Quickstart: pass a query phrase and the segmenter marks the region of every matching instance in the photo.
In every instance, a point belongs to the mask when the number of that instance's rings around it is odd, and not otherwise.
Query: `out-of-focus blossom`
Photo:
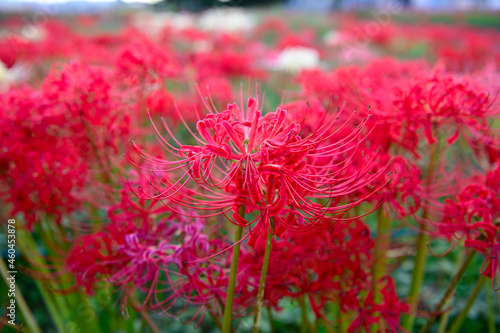
[[[12,84],[25,81],[29,76],[30,70],[30,66],[26,64],[16,64],[9,68],[0,60],[0,90],[8,88]]]
[[[475,144],[471,147],[484,146],[496,147],[493,143],[494,132],[487,123],[488,119],[499,117],[500,109],[494,102],[495,87],[487,86],[481,82],[481,78],[469,76],[465,77],[444,73],[439,68],[431,69],[421,62],[400,62],[390,59],[382,59],[373,62],[363,69],[358,66],[343,67],[329,73],[318,70],[303,71],[299,77],[304,87],[304,94],[323,98],[327,101],[339,106],[345,103],[348,107],[362,109],[370,105],[370,114],[377,120],[376,132],[382,131],[380,135],[374,135],[374,140],[380,143],[381,148],[385,150],[395,144],[416,155],[420,138],[422,134],[430,144],[436,142],[436,136],[444,135],[452,145],[461,135]]]
[[[31,41],[38,42],[44,40],[47,36],[47,34],[43,26],[29,25],[27,25],[23,27],[21,31],[21,35],[25,38]]]
[[[166,48],[162,47],[150,40],[139,40],[123,46],[118,52],[115,62],[115,67],[118,76],[122,78],[127,84],[134,86],[140,83],[146,84],[157,83],[161,82],[163,78],[173,77],[181,72],[181,68],[175,52]]]
[[[3,62],[0,62],[0,81],[4,81],[8,74],[8,69]]]
[[[181,13],[167,12],[163,13],[140,13],[133,16],[132,21],[133,26],[141,31],[142,31],[153,37],[159,37],[161,33],[164,29],[171,29],[178,32],[195,27],[195,22],[194,18],[191,14],[180,12]]]
[[[278,56],[276,62],[276,69],[288,71],[297,72],[304,69],[310,69],[314,68],[319,67],[320,63],[320,56],[318,51],[314,49],[302,47],[291,47],[283,50]]]
[[[251,31],[255,26],[255,19],[249,14],[242,10],[234,8],[220,8],[204,11],[198,21],[198,26],[203,30],[224,33],[243,33]]]
[[[70,214],[82,204],[81,192],[88,175],[88,166],[85,160],[79,156],[85,153],[86,146],[76,147],[67,128],[61,128],[61,124],[66,124],[65,117],[52,108],[53,106],[38,92],[25,87],[23,88],[12,88],[7,92],[0,94],[0,139],[1,143],[0,156],[0,198],[8,205],[11,214],[24,214],[28,228],[41,221],[43,214],[49,214],[53,216],[56,222],[61,222],[64,216]]]
[[[336,30],[331,30],[323,35],[323,41],[326,45],[335,46],[339,45],[342,41],[343,43],[343,34],[340,32]]]

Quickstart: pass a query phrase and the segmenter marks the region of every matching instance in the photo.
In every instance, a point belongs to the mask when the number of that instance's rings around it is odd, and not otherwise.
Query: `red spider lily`
[[[70,113],[72,117],[77,119],[83,117],[93,127],[105,124],[109,130],[113,130],[112,125],[121,126],[125,125],[129,122],[126,116],[119,117],[117,108],[121,107],[118,102],[120,94],[114,90],[111,81],[111,73],[103,67],[87,65],[83,63],[74,62],[66,65],[60,70],[53,70],[44,81],[42,87],[43,94],[54,107],[66,109],[58,111]],[[116,131],[123,131],[123,128]]]
[[[201,263],[186,265],[185,261],[192,261],[222,247],[220,241],[209,242],[207,236],[202,233],[203,225],[200,219],[189,220],[170,211],[157,201],[149,204],[144,201],[134,202],[123,193],[122,204],[109,208],[108,215],[112,221],[101,231],[79,237],[66,257],[66,271],[75,276],[77,285],[84,287],[88,293],[93,293],[96,282],[106,281],[117,287],[122,293],[122,306],[126,305],[129,297],[137,291],[141,292],[141,301],[143,306],[167,314],[172,307],[184,303],[184,307],[190,304],[201,308],[211,308],[214,313],[218,312],[219,304],[212,304],[215,294],[220,299],[225,296],[222,286],[228,284],[224,272],[228,264],[227,258],[223,258],[216,263]]]
[[[396,170],[392,181],[373,196],[374,200],[387,202],[400,220],[409,215],[415,215],[422,205],[422,201],[426,199],[430,199],[430,195],[425,195],[425,189],[420,178],[420,171],[418,167],[409,161],[399,156],[392,159],[392,164]],[[383,169],[385,161],[391,158],[390,156],[384,156],[381,160],[381,166]],[[380,182],[384,181],[383,177]]]
[[[203,81],[215,77],[249,77],[263,79],[265,78],[265,72],[256,68],[254,59],[250,50],[245,49],[245,52],[237,52],[236,50],[225,47],[224,48],[199,52],[192,55],[191,64],[196,70],[196,79]]]
[[[356,107],[361,110],[370,105],[370,112],[376,121],[372,144],[378,144],[386,152],[393,144],[418,156],[419,137],[423,134],[429,143],[436,143],[436,133],[448,136],[448,143],[452,145],[461,135],[469,141],[471,147],[484,147],[483,150],[498,151],[498,143],[494,143],[494,132],[490,129],[489,120],[498,116],[499,110],[495,102],[496,91],[482,84],[479,78],[469,77],[458,77],[438,69],[431,71],[425,66],[417,63],[399,63],[393,60],[388,59],[375,61],[364,69],[357,67],[341,68],[332,73],[323,73],[319,71],[304,72],[299,78],[304,88],[304,95],[309,96],[316,96],[322,99],[331,97],[333,105],[340,105],[346,102],[348,107]]]
[[[221,113],[214,109],[204,118],[197,122],[198,136],[188,128],[198,145],[181,145],[165,122],[165,127],[177,147],[161,136],[157,128],[153,125],[162,145],[178,160],[163,160],[147,154],[134,144],[134,149],[140,156],[153,165],[153,168],[145,168],[135,164],[142,170],[152,173],[151,181],[156,191],[155,195],[147,197],[144,193],[137,193],[143,198],[156,198],[162,200],[173,209],[177,206],[205,211],[217,211],[204,216],[214,216],[234,210],[232,223],[246,227],[255,224],[248,235],[252,246],[263,231],[269,228],[279,237],[286,230],[305,231],[315,227],[326,215],[339,220],[346,211],[364,199],[359,197],[355,202],[339,205],[340,199],[365,187],[373,179],[386,171],[381,171],[373,175],[369,174],[374,158],[362,159],[358,148],[363,139],[362,132],[365,121],[335,143],[331,140],[346,124],[335,130],[336,116],[325,115],[326,121],[311,134],[304,137],[299,136],[300,124],[286,122],[286,111],[282,109],[263,115],[259,108],[257,99],[248,99],[247,110],[242,110],[234,103]],[[235,212],[240,205],[245,205],[246,213],[252,216],[252,222],[245,221]],[[312,200],[323,200],[327,203],[322,205]]]
[[[404,94],[404,89],[412,77],[419,77],[427,67],[417,62],[409,62],[401,63],[391,59],[383,59],[372,62],[365,68],[354,66],[338,69],[330,73],[318,71],[304,71],[298,78],[303,88],[303,94],[328,101],[333,106],[345,105],[351,109],[366,110],[368,106],[375,121],[374,132],[370,140],[373,146],[379,147],[383,151],[387,151],[393,143],[417,155],[418,138],[416,126],[410,121],[406,119],[407,115],[404,111],[394,107],[395,99]]]
[[[484,176],[474,176],[468,181],[470,184],[461,189],[455,199],[446,201],[446,212],[444,222],[452,221],[452,227],[457,231],[465,230],[476,223],[483,223],[487,225],[493,225],[497,223],[498,213],[500,206],[499,190],[497,182],[500,177],[500,168],[497,167],[494,171],[490,172]]]
[[[115,66],[118,77],[121,77],[128,85],[133,86],[142,83],[158,83],[164,78],[172,77],[180,74],[181,68],[175,53],[173,50],[168,50],[160,47],[156,44],[146,39],[143,39],[126,45],[121,48],[115,61]]]
[[[124,234],[133,230],[133,225],[130,225],[125,228],[118,228],[121,226],[109,227],[107,232],[102,232],[81,237],[76,240],[75,244],[68,254],[67,265],[67,269],[75,275],[77,284],[85,288],[87,293],[92,293],[96,282],[103,280],[105,276],[109,275],[121,268],[118,264],[123,254],[116,254],[113,250],[124,242]],[[113,265],[107,265],[108,262],[113,262]]]
[[[310,29],[305,28],[304,30],[299,33],[292,33],[290,32],[282,35],[280,40],[278,42],[278,48],[282,50],[291,47],[295,47],[299,46],[311,48],[315,48],[315,42],[316,35],[314,31]]]
[[[407,304],[402,303],[398,298],[395,289],[394,280],[390,277],[385,277],[386,285],[381,289],[382,299],[381,303],[374,302],[373,293],[369,292],[362,307],[354,310],[359,314],[351,323],[348,328],[348,332],[353,333],[371,329],[372,325],[376,324],[378,327],[378,332],[390,332],[394,333],[401,332],[406,332],[399,324],[401,314],[410,312]]]
[[[127,267],[127,254],[120,250],[127,242],[134,243],[127,238],[131,238],[138,233],[146,235],[159,228],[156,222],[157,218],[167,219],[172,213],[158,201],[146,202],[142,200],[133,200],[124,189],[121,194],[121,202],[107,207],[107,215],[110,222],[103,226],[101,230],[88,235],[79,236],[76,240],[66,259],[66,271],[70,271],[76,278],[77,285],[83,286],[89,294],[93,291],[95,283],[103,280]]]
[[[150,93],[146,99],[147,106],[151,113],[155,113],[159,112],[163,110],[173,109],[174,101],[173,97],[167,92],[163,90],[155,90]]]
[[[403,98],[395,101],[395,104],[412,117],[414,121],[422,124],[426,138],[429,143],[436,142],[432,128],[434,123],[439,127],[438,131],[443,131],[442,127],[447,124],[452,124],[455,128],[448,140],[451,145],[458,137],[459,133],[476,137],[487,135],[489,127],[487,123],[487,118],[497,114],[498,110],[494,108],[488,91],[484,89],[473,80],[466,78],[460,78],[437,71],[428,77],[413,83]]]
[[[69,214],[81,205],[81,198],[78,192],[82,190],[89,171],[87,163],[79,156],[80,152],[76,149],[72,140],[60,126],[65,120],[64,116],[53,111],[43,97],[38,93],[27,88],[12,89],[0,96],[0,117],[1,137],[0,164],[1,168],[0,195],[8,203],[12,205],[10,214],[23,214],[26,218],[29,230],[39,219],[41,213],[47,213],[55,216],[56,222],[60,222],[63,216]]]
[[[447,202],[445,219],[441,230],[465,239],[464,247],[469,247],[484,255],[484,260],[480,273],[491,278],[493,283],[494,277],[500,270],[499,262],[500,258],[500,239],[498,231],[498,224],[500,221],[500,193],[498,183],[500,179],[500,167],[498,167],[484,176],[473,177],[471,181],[475,183],[469,185],[462,189],[455,200],[448,200]]]
[[[365,224],[359,220],[339,221],[333,227],[326,229],[317,228],[301,233],[286,233],[281,240],[273,240],[273,255],[270,262],[266,282],[265,301],[267,305],[279,310],[279,301],[286,296],[296,300],[307,296],[317,317],[325,317],[323,309],[326,302],[340,303],[341,298],[343,306],[357,302],[358,292],[367,288],[369,282],[371,255],[373,244],[369,230]],[[257,243],[255,252],[249,252],[242,254],[241,263],[239,270],[241,279],[247,282],[238,284],[244,286],[236,301],[239,305],[254,304],[262,260],[266,242],[262,240]],[[249,279],[255,283],[248,283]],[[353,296],[355,300],[348,299]]]
[[[264,40],[265,36],[272,35],[276,35],[278,36],[286,34],[289,32],[289,28],[281,19],[281,17],[275,16],[270,16],[262,19],[258,25],[255,30],[255,34],[260,38],[258,39]]]
[[[33,44],[28,41],[24,40],[13,34],[6,39],[5,38],[0,41],[0,60],[7,68],[11,68],[17,63],[24,61],[25,62],[31,62],[33,55]]]
[[[372,195],[369,200],[376,202],[388,202],[397,214],[399,218],[403,218],[408,215],[413,215],[422,207],[422,198],[433,199],[427,193],[418,166],[399,156],[393,157],[388,154],[381,153],[376,154],[377,158],[370,173],[379,174],[379,179],[372,182],[372,185],[383,185],[386,181],[386,174],[382,171],[386,169],[389,162],[396,171],[392,176],[392,181]],[[326,111],[322,108],[318,99],[312,98],[306,102],[300,101],[285,105],[285,107],[292,110],[289,115],[289,119],[294,119],[301,122],[302,127],[305,133],[313,133],[315,124],[323,120]],[[380,140],[380,135],[383,135],[377,125],[368,136],[369,140],[367,147],[364,146],[357,149],[364,149],[364,155],[369,155],[373,154],[372,144],[378,146],[377,140]],[[349,134],[349,129],[345,127],[344,131],[338,131],[337,135],[331,138],[332,143]],[[360,193],[356,193],[353,197],[357,195],[365,197],[366,194],[363,189]],[[430,192],[436,192],[437,185],[436,182]],[[376,135],[375,142],[371,138]],[[352,166],[357,167],[359,163]]]
[[[92,66],[75,62],[65,66],[59,71],[52,71],[42,84],[42,91],[47,104],[51,105],[51,110],[65,119],[59,126],[67,136],[71,136],[71,140],[77,149],[86,160],[92,170],[97,172],[98,179],[102,179],[109,183],[113,177],[112,169],[117,166],[117,160],[113,156],[119,151],[120,143],[136,131],[132,130],[133,116],[123,111],[129,106],[122,99],[123,93],[112,83],[113,79],[112,73],[103,67]]]
[[[50,214],[59,222],[63,216],[71,213],[85,201],[93,201],[97,195],[90,196],[87,191],[90,180],[109,183],[113,177],[112,169],[117,166],[116,160],[110,157],[118,151],[119,143],[132,133],[131,117],[123,112],[124,105],[120,99],[121,93],[110,83],[111,79],[110,72],[102,67],[90,66],[80,63],[70,63],[58,71],[53,70],[44,81],[39,92],[26,87],[14,88],[0,95],[1,102],[2,142],[3,150],[0,154],[2,169],[2,194],[7,201],[13,204],[12,213],[25,212],[30,229],[42,212]],[[16,128],[17,130],[8,134],[6,128]],[[109,191],[104,191],[103,195],[110,195]]]
[[[500,287],[496,288],[494,286],[494,279],[497,274],[500,273],[500,238],[498,235],[498,227],[491,225],[477,223],[470,228],[470,232],[480,231],[481,237],[468,237],[464,244],[465,247],[469,247],[484,255],[484,260],[482,264],[480,273],[490,278],[492,282],[493,289],[496,291],[500,290]]]
[[[159,200],[146,201],[132,197],[124,189],[121,202],[107,208],[109,221],[102,230],[76,238],[70,251],[64,255],[64,262],[57,258],[52,258],[51,265],[60,278],[74,277],[76,284],[60,292],[70,292],[82,287],[90,294],[94,293],[98,282],[106,281],[120,292],[121,305],[125,308],[131,294],[140,298],[141,308],[151,309],[166,315],[177,316],[191,305],[199,309],[191,320],[201,322],[206,311],[210,311],[213,316],[220,316],[222,300],[226,297],[226,288],[231,257],[226,253],[209,262],[187,263],[229,246],[218,239],[210,240],[203,231],[205,226],[199,218],[191,219],[173,212],[162,204]],[[132,177],[134,185],[145,186],[142,178]],[[240,316],[247,309],[240,307],[234,311]],[[195,211],[185,215],[195,216]]]
[[[437,46],[436,51],[439,60],[443,62],[447,69],[457,72],[472,73],[483,68],[489,63],[494,61],[493,56],[496,52],[494,51],[495,45],[491,40],[500,40],[498,33],[478,33],[478,31],[473,31],[470,30],[461,32],[461,38],[454,43],[446,43],[444,44],[436,43]]]
[[[208,77],[201,81],[198,84],[203,96],[211,96],[216,104],[218,101],[222,105],[226,104],[234,99],[234,94],[230,84],[229,80],[224,77],[219,77]]]

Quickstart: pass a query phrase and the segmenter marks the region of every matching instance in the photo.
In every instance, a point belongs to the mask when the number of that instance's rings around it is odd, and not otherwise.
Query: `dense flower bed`
[[[499,100],[500,31],[453,25],[384,23],[376,34],[365,34],[365,27],[375,21],[361,20],[352,15],[319,16],[314,25],[295,14],[287,18],[265,13],[218,9],[197,16],[185,13],[136,13],[113,17],[111,31],[102,17],[51,19],[35,25],[15,17],[1,23],[7,32],[0,36],[0,193],[3,221],[14,217],[21,223],[17,244],[28,262],[25,273],[37,279],[57,331],[68,332],[67,321],[79,323],[65,307],[90,299],[104,287],[115,301],[109,306],[124,312],[123,320],[133,312],[140,313],[153,332],[160,331],[148,312],[186,320],[186,331],[208,320],[225,332],[245,330],[245,318],[252,315],[254,332],[268,329],[261,321],[261,312],[273,323],[272,316],[301,307],[303,316],[289,328],[312,332],[413,331],[415,318],[425,318],[429,327],[437,319],[446,326],[445,314],[458,281],[466,274],[477,274],[497,291],[500,254],[500,173]],[[426,261],[436,240],[458,253],[456,274],[446,282],[437,302],[423,298]],[[413,264],[406,291],[397,293],[397,271],[406,264]],[[98,321],[79,325],[83,331],[106,331]],[[452,324],[450,330],[456,333],[467,314],[467,306]],[[476,253],[483,265],[469,264]]]

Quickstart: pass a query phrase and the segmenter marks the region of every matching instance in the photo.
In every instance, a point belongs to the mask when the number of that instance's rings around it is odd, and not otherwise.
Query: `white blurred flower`
[[[9,71],[5,65],[1,60],[0,62],[0,82],[2,82],[8,78],[9,72]]]
[[[46,32],[44,28],[40,26],[31,25],[27,25],[23,27],[21,31],[21,35],[25,38],[31,41],[40,41],[44,40],[46,36]]]
[[[314,49],[303,47],[290,47],[283,50],[279,55],[277,61],[277,68],[281,70],[294,71],[299,71],[303,69],[309,69],[319,67],[320,57],[319,52]]]
[[[192,15],[187,13],[181,13],[167,13],[170,15],[165,15],[166,23],[167,26],[179,31],[185,30],[191,28],[195,26],[194,19]]]
[[[161,33],[161,31],[167,27],[177,31],[181,31],[195,26],[193,16],[187,13],[181,13],[165,12],[163,13],[141,13],[137,14],[133,17],[132,24],[138,29],[145,32],[151,36],[156,37]]]
[[[7,68],[5,64],[0,60],[0,89],[8,88],[10,84],[26,80],[28,78],[30,69],[28,65],[22,64],[17,64],[10,68]]]
[[[234,8],[226,8],[222,9],[213,9],[205,11],[201,16],[198,23],[200,29],[208,31],[223,32],[233,33],[251,31],[255,26],[255,21],[253,17],[246,12],[242,10]]]

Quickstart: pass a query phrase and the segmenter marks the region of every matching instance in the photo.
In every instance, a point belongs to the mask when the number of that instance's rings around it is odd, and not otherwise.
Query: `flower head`
[[[337,140],[333,140],[340,130],[344,130],[347,124],[337,124],[339,116],[324,114],[324,122],[308,135],[300,136],[301,124],[288,121],[286,110],[279,108],[274,112],[263,114],[257,99],[249,98],[245,110],[231,103],[223,112],[207,106],[211,112],[197,122],[196,133],[188,128],[196,144],[186,146],[176,139],[165,122],[165,127],[170,138],[162,137],[157,127],[153,125],[163,145],[176,159],[165,160],[149,155],[133,143],[134,150],[152,167],[144,167],[134,162],[140,169],[151,174],[148,178],[155,189],[155,194],[137,193],[143,198],[161,199],[172,209],[183,208],[206,211],[205,217],[221,215],[233,210],[232,222],[243,227],[252,226],[248,235],[253,246],[265,229],[271,229],[273,234],[282,235],[285,230],[300,231],[308,230],[327,220],[341,219],[346,211],[364,199],[360,197],[353,202],[341,204],[342,199],[359,190],[366,188],[368,183],[381,173],[373,174],[369,172],[375,161],[371,158],[362,158],[360,146],[364,139],[362,132],[366,119],[358,126]],[[238,208],[243,205],[247,216],[251,217],[248,221],[238,214]]]

